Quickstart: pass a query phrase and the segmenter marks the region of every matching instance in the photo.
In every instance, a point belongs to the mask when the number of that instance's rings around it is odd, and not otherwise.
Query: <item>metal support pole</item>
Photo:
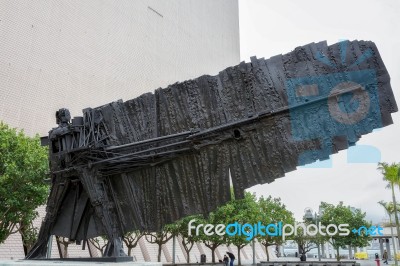
[[[387,239],[385,239],[386,244],[386,248],[388,257],[388,260],[391,260],[392,257],[391,252],[389,238]]]
[[[391,215],[389,212],[389,220],[391,227],[390,226],[391,232],[391,233],[393,248],[394,256],[395,266],[398,266],[397,254],[396,247],[397,245],[395,237],[393,232],[393,228],[392,223]]]
[[[394,256],[395,266],[398,266],[397,251],[396,252],[397,247],[396,249],[395,237],[393,235],[392,240],[393,244],[393,248]]]
[[[322,258],[326,258],[327,256],[326,257],[325,243],[322,243],[321,248],[321,254]]]
[[[384,257],[383,256],[384,248],[383,247],[383,243],[384,239],[383,238],[379,238],[380,253],[380,258]]]
[[[318,261],[321,261],[320,247],[320,245],[321,244],[317,243],[318,257]]]
[[[352,259],[353,257],[352,251],[352,247],[350,244],[348,247],[349,257],[349,259]]]
[[[46,257],[47,259],[51,258],[52,244],[53,237],[52,234],[49,238],[47,246],[47,250]]]
[[[172,256],[173,256],[172,260],[172,264],[175,264],[176,250],[176,236],[173,236],[173,245]]]
[[[256,265],[256,261],[255,250],[255,241],[253,237],[252,241],[252,245],[253,257],[253,265]]]
[[[317,240],[318,259],[318,261],[321,261],[320,246],[320,244]],[[318,216],[316,212],[315,213],[315,218],[317,230],[319,231],[319,225]]]

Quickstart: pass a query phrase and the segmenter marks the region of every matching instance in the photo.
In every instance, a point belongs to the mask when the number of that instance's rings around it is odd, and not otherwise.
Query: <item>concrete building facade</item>
[[[239,63],[239,21],[237,0],[121,0],[117,1],[97,0],[78,1],[66,0],[61,1],[27,0],[20,1],[0,0],[0,120],[14,127],[22,129],[29,135],[37,134],[44,136],[55,124],[55,112],[60,108],[69,108],[72,116],[80,115],[83,108],[94,107],[120,99],[127,100],[158,88],[206,74],[214,75],[225,68]],[[20,236],[14,234],[4,243],[0,245],[0,259],[23,258],[23,251]],[[43,218],[44,209],[40,207],[40,212]],[[138,259],[144,257],[137,254]]]
[[[55,125],[54,112],[60,108],[65,107],[70,109],[72,115],[80,115],[83,108],[97,106],[120,99],[127,100],[158,88],[206,74],[215,74],[224,68],[239,63],[239,24],[237,0],[200,1],[196,0],[128,0],[112,1],[100,0],[78,1],[22,1],[0,0],[0,119],[14,127],[24,129],[27,134],[35,134],[46,135],[49,129]]]

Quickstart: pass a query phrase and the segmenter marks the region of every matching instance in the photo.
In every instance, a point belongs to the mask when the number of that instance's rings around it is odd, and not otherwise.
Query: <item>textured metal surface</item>
[[[353,41],[327,46],[325,42],[306,45],[284,55],[279,55],[266,60],[253,58],[247,63],[225,69],[216,76],[203,76],[196,79],[174,84],[125,102],[118,101],[93,109],[85,109],[82,116],[69,120],[69,112],[64,109],[57,114],[59,126],[50,132],[50,155],[53,184],[48,203],[47,214],[41,230],[39,242],[28,257],[33,258],[43,256],[45,243],[50,234],[60,235],[79,240],[105,234],[112,240],[106,256],[122,256],[119,237],[132,229],[155,230],[186,215],[210,212],[230,199],[230,174],[237,199],[243,196],[243,190],[257,184],[269,183],[304,164],[324,159],[356,142],[362,135],[392,123],[391,114],[398,110],[390,85],[390,78],[373,42]]]

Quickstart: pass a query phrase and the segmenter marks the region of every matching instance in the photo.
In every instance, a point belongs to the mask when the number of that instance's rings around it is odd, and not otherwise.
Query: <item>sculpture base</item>
[[[38,260],[43,261],[71,261],[90,262],[131,262],[133,261],[133,257],[125,256],[127,257],[101,257],[75,258],[60,258],[40,259],[34,259],[34,261]]]
[[[138,261],[132,262],[132,259],[129,261],[113,260],[115,261],[107,260],[109,261],[101,260],[103,258],[71,258],[67,259],[45,259],[41,260],[37,259],[31,260],[23,260],[25,259],[17,260],[0,260],[0,265],[3,266],[98,266],[101,264],[101,266],[130,265],[133,266],[161,266],[164,264],[161,262],[150,262]]]

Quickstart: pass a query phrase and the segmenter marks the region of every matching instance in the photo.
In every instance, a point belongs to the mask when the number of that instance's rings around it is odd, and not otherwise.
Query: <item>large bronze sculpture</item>
[[[58,235],[79,241],[105,234],[110,240],[104,256],[116,257],[123,256],[121,237],[125,232],[133,230],[158,230],[164,225],[187,215],[210,212],[230,199],[230,177],[233,185],[235,197],[243,197],[243,190],[257,184],[269,183],[302,165],[327,158],[332,154],[354,145],[362,135],[392,123],[391,114],[398,110],[390,85],[390,78],[374,43],[363,41],[346,41],[329,46],[324,42],[308,44],[284,55],[279,55],[266,60],[253,58],[249,62],[225,69],[215,76],[202,76],[196,79],[174,84],[125,102],[121,101],[83,110],[83,116],[71,119],[68,109],[61,109],[56,114],[58,127],[51,130],[48,138],[52,184],[47,206],[47,214],[41,228],[38,241],[26,258],[45,258],[48,240],[51,235]]]

